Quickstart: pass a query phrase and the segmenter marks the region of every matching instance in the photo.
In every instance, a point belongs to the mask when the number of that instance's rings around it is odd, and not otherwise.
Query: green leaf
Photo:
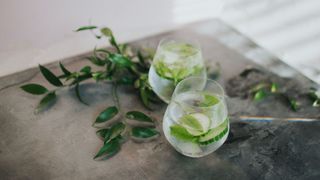
[[[112,37],[113,35],[113,34],[110,28],[105,27],[101,29],[100,28],[101,33],[105,36],[108,37]]]
[[[103,111],[102,111],[96,119],[95,123],[102,123],[107,121],[111,119],[117,115],[118,114],[118,110],[117,107],[113,106],[107,108]]]
[[[179,121],[182,125],[187,126],[193,129],[202,131],[203,129],[203,128],[199,122],[196,118],[190,115],[186,115],[182,116],[179,120]]]
[[[70,76],[72,73],[64,67],[64,66],[60,61],[59,63],[60,69],[61,69],[65,76]]]
[[[123,77],[117,81],[117,83],[127,85],[133,85],[134,81],[135,80],[131,77]]]
[[[104,140],[107,139],[109,139],[111,135],[111,131],[110,128],[106,128],[108,129],[101,129],[97,131],[96,132],[97,136],[98,136]]]
[[[46,88],[38,84],[27,84],[20,87],[20,88],[24,90],[26,92],[31,93],[29,94],[39,95],[47,93],[49,91]]]
[[[266,94],[265,90],[261,89],[257,91],[254,96],[254,100],[259,101],[263,99],[267,96],[267,92]]]
[[[101,71],[97,72],[92,73],[92,78],[97,81],[102,80],[100,79],[104,79],[105,75],[105,73]]]
[[[103,146],[95,156],[94,159],[96,159],[100,157],[104,157],[103,159],[109,158],[110,157],[114,155],[119,152],[120,148],[120,144],[118,139],[114,139],[109,142],[105,143]]]
[[[92,63],[98,66],[104,66],[106,62],[97,57],[93,56],[85,58],[87,59]]]
[[[92,30],[97,28],[97,26],[84,26],[82,27],[81,27],[74,31],[76,31],[77,32],[87,30]]]
[[[109,40],[110,44],[116,48],[118,52],[118,53],[122,53],[121,52],[120,48],[116,41],[110,28],[105,27],[101,29],[100,28],[101,33],[108,38],[109,38]]]
[[[197,105],[200,107],[209,107],[214,105],[218,103],[219,103],[219,99],[212,95],[206,94],[204,96],[204,100]]]
[[[148,99],[148,95],[145,88],[141,88],[139,89],[140,95],[140,97],[144,106],[148,109],[151,109],[150,104]]]
[[[40,111],[47,107],[55,102],[56,98],[56,96],[55,91],[48,93],[47,95],[42,98],[38,106],[37,107],[37,111]]]
[[[260,90],[267,88],[269,85],[268,83],[260,83],[256,85],[248,91],[251,93],[255,93]]]
[[[320,91],[315,88],[310,88],[310,92],[308,94],[310,98],[313,102],[312,106],[315,107],[319,107],[320,105]]]
[[[291,98],[287,99],[289,100],[290,106],[293,111],[297,111],[299,107],[299,103],[295,100]]]
[[[89,105],[84,101],[82,99],[80,93],[79,87],[79,83],[78,82],[75,86],[75,92],[76,96],[80,102],[86,105]]]
[[[134,82],[134,86],[135,88],[139,88],[141,84],[139,79],[138,79]]]
[[[126,126],[124,123],[120,122],[119,122],[115,124],[110,128],[111,133],[109,138],[108,140],[105,136],[105,142],[106,142],[115,138],[122,134],[123,131],[125,130]]]
[[[85,74],[81,75],[77,77],[76,78],[70,85],[74,85],[83,81],[91,78],[93,76],[90,74]]]
[[[133,65],[132,61],[126,57],[120,54],[110,54],[109,57],[110,60],[115,63],[123,67],[129,67]]]
[[[143,64],[144,66],[145,62],[144,58],[140,50],[137,52],[137,56],[139,61],[142,66]]]
[[[279,88],[278,84],[274,83],[273,84],[272,82],[270,91],[273,93],[277,92]]]
[[[314,101],[312,105],[314,107],[320,107],[320,99],[318,99]]]
[[[192,135],[183,127],[179,125],[173,125],[170,127],[170,131],[171,135],[175,137],[176,139],[186,141],[194,141],[196,138]]]
[[[42,74],[46,79],[47,81],[53,85],[58,87],[63,86],[62,82],[59,79],[59,78],[54,75],[50,70],[43,66],[39,65],[40,70]]]
[[[121,53],[122,51],[124,55],[127,54],[127,50],[129,49],[130,50],[128,47],[128,44],[120,44],[118,45],[121,51]]]
[[[314,100],[320,99],[315,92],[309,92],[309,98],[310,96],[311,100],[315,101]]]
[[[298,101],[292,97],[291,97],[287,94],[283,93],[279,93],[276,95],[278,95],[283,98],[284,98],[286,105],[288,105],[289,106],[291,110],[296,111],[298,110],[300,105]]]
[[[153,123],[153,122],[152,118],[151,118],[145,114],[141,112],[137,111],[130,111],[126,113],[126,118],[133,120],[139,121],[142,122],[149,122]]]
[[[90,66],[86,66],[84,67],[79,71],[85,73],[86,74],[90,74],[91,72],[91,67]]]
[[[159,134],[159,133],[156,129],[152,128],[142,127],[133,127],[132,130],[132,136],[136,138],[148,138],[153,137]]]

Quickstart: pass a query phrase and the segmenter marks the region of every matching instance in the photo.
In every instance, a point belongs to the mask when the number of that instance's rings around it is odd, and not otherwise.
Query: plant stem
[[[118,87],[117,83],[113,82],[112,89],[113,100],[117,108],[120,110],[120,105],[119,98],[117,92],[117,85]]]

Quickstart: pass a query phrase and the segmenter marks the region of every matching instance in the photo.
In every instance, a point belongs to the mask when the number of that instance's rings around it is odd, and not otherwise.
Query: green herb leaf
[[[65,76],[70,76],[72,73],[64,67],[64,66],[60,61],[59,63],[60,69],[61,69]]]
[[[110,54],[109,57],[110,60],[115,63],[123,67],[129,67],[133,65],[132,61],[126,57],[120,54]]]
[[[274,83],[273,84],[272,82],[270,91],[273,93],[277,92],[279,88],[278,84]]]
[[[110,128],[106,128],[108,129],[101,129],[97,131],[96,132],[97,136],[104,140],[107,139],[109,139],[111,135],[111,131]]]
[[[49,91],[46,88],[38,84],[27,84],[22,86],[21,85],[21,89],[25,90],[24,91],[34,95],[39,95],[47,93]]]
[[[85,58],[87,59],[92,63],[98,66],[104,66],[106,62],[102,60],[97,57],[93,56]]]
[[[192,135],[183,127],[179,125],[172,125],[170,128],[170,132],[172,136],[173,136],[179,140],[188,141],[192,141],[196,139],[193,135]]]
[[[104,27],[106,28],[103,28],[100,30],[102,34],[108,38],[109,38],[109,40],[110,44],[116,48],[118,53],[121,53],[121,50],[114,37],[112,32],[110,28]]]
[[[319,98],[316,94],[315,92],[311,92],[310,91],[309,96],[311,99],[311,100],[315,101],[314,100],[320,99]]]
[[[179,121],[182,125],[187,126],[193,129],[201,131],[203,130],[203,127],[202,126],[196,118],[191,115],[186,115],[182,116],[179,120]]]
[[[297,111],[299,107],[299,103],[295,100],[291,98],[287,99],[289,100],[290,106],[293,111]]]
[[[97,28],[97,26],[84,26],[82,27],[81,27],[74,31],[76,31],[77,32],[87,30],[92,30]]]
[[[139,61],[142,66],[143,64],[144,66],[145,62],[144,58],[140,50],[137,52],[137,56]]]
[[[320,90],[318,90],[315,88],[311,88],[309,94],[308,94],[310,98],[313,102],[312,106],[315,107],[319,107],[320,105]]]
[[[128,85],[132,85],[134,83],[134,79],[131,77],[123,77],[116,82],[119,84]]]
[[[141,98],[143,104],[146,108],[151,110],[150,103],[149,102],[148,95],[145,88],[140,88],[139,90],[140,94],[140,98]]]
[[[100,158],[101,157],[105,157],[102,159],[106,159],[114,155],[119,152],[120,148],[120,144],[118,139],[114,139],[109,142],[104,144],[103,146],[95,156],[94,159]]]
[[[102,111],[96,119],[95,123],[102,123],[107,121],[111,119],[117,115],[118,113],[118,108],[114,106],[112,106],[107,108],[103,111]]]
[[[92,78],[97,81],[102,80],[100,79],[104,79],[105,75],[104,77],[105,73],[101,71],[98,72],[96,72],[92,73]]]
[[[101,32],[104,36],[109,37],[113,36],[113,34],[110,28],[105,27],[99,30],[101,31]]]
[[[126,125],[124,123],[120,122],[119,122],[115,124],[110,128],[111,133],[109,138],[108,140],[105,136],[105,142],[106,142],[115,138],[122,134],[126,127]]]
[[[86,105],[89,105],[84,101],[82,99],[80,93],[79,87],[79,83],[78,82],[75,86],[75,92],[76,96],[80,102]]]
[[[320,99],[316,100],[315,100],[312,105],[314,107],[320,107]]]
[[[141,112],[137,111],[130,111],[126,113],[126,118],[133,120],[139,121],[142,122],[149,122],[153,123],[153,122],[152,118],[151,118],[145,114]]]
[[[47,81],[53,85],[58,87],[63,86],[62,82],[59,79],[59,78],[54,75],[50,70],[43,66],[39,65],[40,70],[42,74],[46,79]]]
[[[204,96],[204,100],[197,105],[200,107],[209,107],[214,105],[218,103],[219,103],[219,99],[218,99],[214,96],[213,95],[205,94]]]
[[[76,79],[69,85],[74,85],[83,81],[91,78],[93,76],[90,74],[84,74],[76,77]]]
[[[85,73],[86,74],[90,74],[91,72],[91,67],[90,66],[86,66],[84,67],[79,71]]]
[[[278,95],[283,98],[284,98],[285,102],[290,108],[291,110],[296,111],[298,110],[300,105],[299,102],[292,97],[291,97],[287,94],[283,93],[279,93]]]
[[[262,90],[268,87],[270,85],[267,83],[260,83],[256,85],[248,91],[251,93],[256,93],[257,91]]]
[[[47,107],[55,102],[56,98],[56,96],[55,91],[48,93],[47,95],[42,98],[38,106],[37,107],[37,111],[40,111]]]
[[[261,89],[257,91],[254,96],[254,100],[259,101],[263,99],[267,96],[267,92],[266,94],[265,90]]]
[[[159,134],[159,133],[156,129],[152,128],[142,127],[133,127],[132,130],[132,136],[136,138],[148,138],[153,137]]]

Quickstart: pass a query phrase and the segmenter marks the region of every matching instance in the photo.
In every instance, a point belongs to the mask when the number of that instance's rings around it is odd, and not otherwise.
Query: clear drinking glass
[[[168,104],[170,100],[174,89],[178,82],[187,77],[192,76],[200,76],[204,78],[206,77],[206,71],[200,48],[197,42],[193,40],[189,40],[176,38],[166,38],[168,39],[161,40],[159,44],[155,55],[153,61],[152,65],[149,71],[149,82],[155,93],[163,100]]]
[[[229,123],[227,107],[226,105],[224,91],[222,87],[215,81],[202,77],[196,77],[189,77],[179,82],[175,89],[170,102],[165,113],[163,123],[163,130],[166,138],[175,149],[184,155],[192,157],[202,157],[218,149],[226,140],[229,132]]]

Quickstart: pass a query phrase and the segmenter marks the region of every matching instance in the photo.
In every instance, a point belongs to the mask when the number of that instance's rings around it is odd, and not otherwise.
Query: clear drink
[[[225,141],[229,132],[229,124],[227,108],[224,98],[224,92],[220,85],[214,81],[199,77],[190,77],[181,81],[177,86],[174,91],[172,99],[165,113],[163,123],[163,130],[166,138],[177,151],[187,156],[194,157],[202,157],[218,149]]]
[[[149,82],[155,93],[163,100],[168,103],[169,103],[172,94],[174,89],[178,82],[187,77],[192,76],[197,76],[206,77],[206,71],[200,48],[193,42],[189,42],[182,40],[162,40],[159,44],[151,67],[149,71]]]

